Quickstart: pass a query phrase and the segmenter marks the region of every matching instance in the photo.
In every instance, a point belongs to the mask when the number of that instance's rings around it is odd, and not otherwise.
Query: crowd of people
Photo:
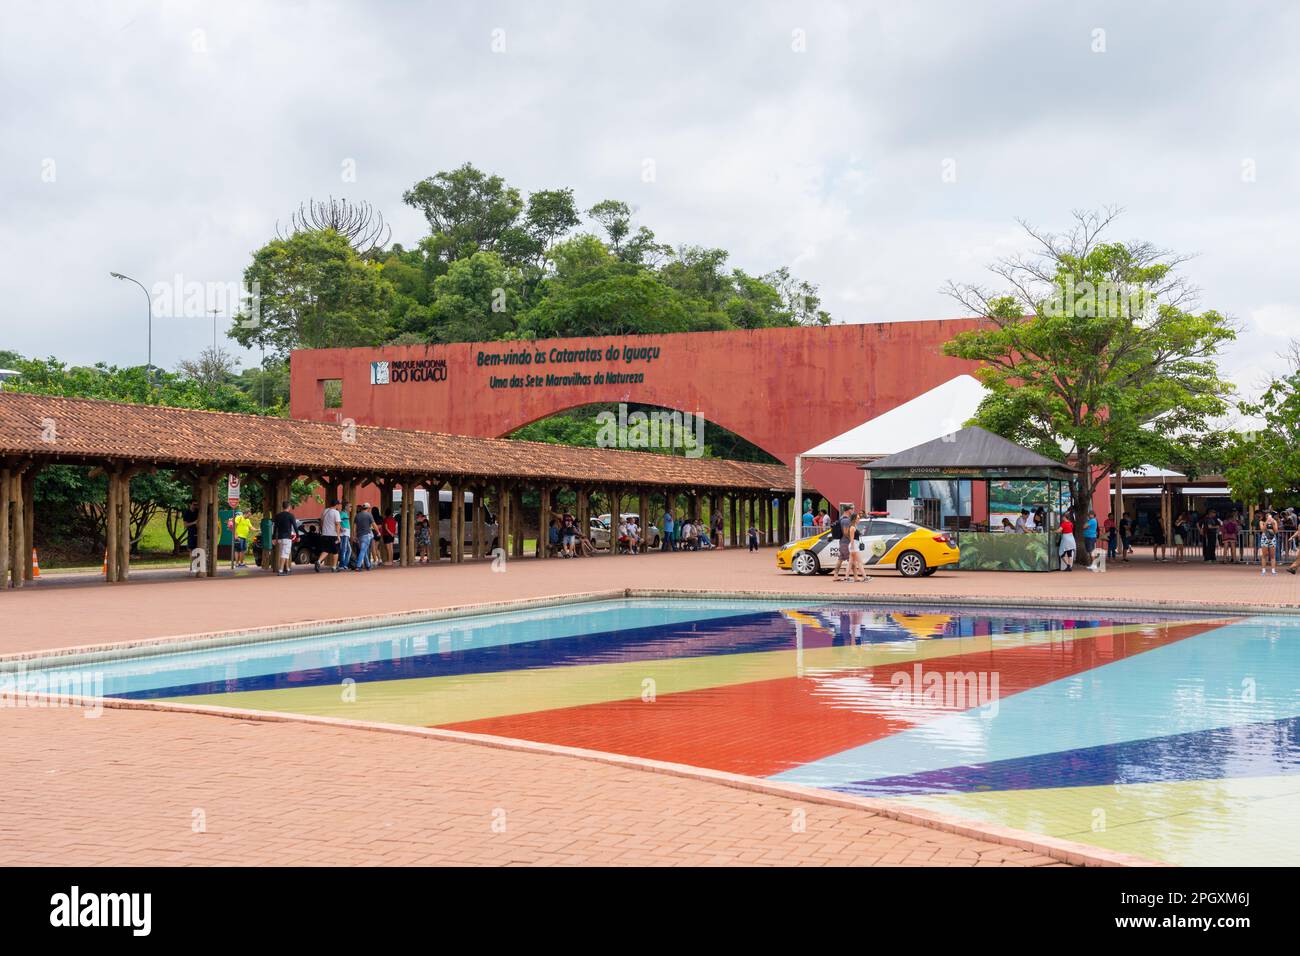
[[[636,554],[645,552],[656,546],[662,551],[701,551],[725,548],[725,525],[723,513],[718,510],[709,522],[697,517],[684,517],[680,520],[669,510],[664,512],[656,537],[652,538],[642,526],[640,516],[633,514],[621,514],[616,527],[608,529],[615,546],[622,553]],[[552,512],[548,530],[548,541],[551,555],[568,558],[594,555],[598,551],[588,529],[582,529],[575,515],[567,512]],[[756,551],[759,547],[759,533],[756,527],[750,527],[746,534],[749,550]]]

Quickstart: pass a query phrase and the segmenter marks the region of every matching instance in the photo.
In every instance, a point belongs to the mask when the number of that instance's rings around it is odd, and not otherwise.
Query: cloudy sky
[[[79,362],[144,363],[144,293],[107,275],[120,270],[150,286],[237,283],[250,255],[303,200],[334,194],[368,200],[383,209],[401,243],[417,241],[425,222],[399,198],[415,180],[469,161],[525,190],[571,185],[582,207],[607,197],[627,200],[662,241],[722,246],[751,273],[786,264],[819,286],[836,322],[949,318],[960,311],[938,291],[947,279],[983,281],[991,259],[1026,247],[1015,219],[1062,229],[1071,209],[1116,204],[1127,210],[1112,233],[1197,255],[1187,268],[1207,307],[1236,315],[1244,331],[1223,364],[1246,391],[1281,363],[1275,356],[1300,329],[1300,297],[1293,282],[1300,251],[1300,140],[1296,5],[1284,3],[1148,2],[912,2],[823,4],[326,2],[204,3],[102,2],[8,4],[0,32],[0,347]],[[212,318],[181,315],[154,319],[154,360],[168,367],[212,342]]]

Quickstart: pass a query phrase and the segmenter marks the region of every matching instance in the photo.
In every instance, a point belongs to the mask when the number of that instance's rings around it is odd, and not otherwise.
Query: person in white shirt
[[[1028,532],[1028,518],[1029,514],[1028,510],[1022,508],[1015,522],[1014,529],[1017,534],[1024,534]]]
[[[330,501],[322,514],[320,524],[320,534],[322,542],[322,551],[317,555],[313,568],[318,573],[321,569],[321,560],[325,559],[329,568],[336,571],[339,553],[339,534],[341,515],[334,501]]]
[[[640,540],[640,530],[635,518],[630,518],[627,523],[629,551],[634,554],[639,552]]]

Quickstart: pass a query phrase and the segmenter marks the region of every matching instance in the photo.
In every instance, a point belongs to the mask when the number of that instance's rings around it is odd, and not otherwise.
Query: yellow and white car
[[[960,550],[951,535],[908,521],[883,515],[873,515],[858,521],[858,534],[866,538],[865,565],[870,569],[895,568],[905,577],[928,576],[939,568],[957,563]],[[780,570],[791,570],[800,575],[828,573],[834,569],[839,555],[839,540],[831,538],[830,531],[826,530],[786,544],[777,552],[777,565]]]

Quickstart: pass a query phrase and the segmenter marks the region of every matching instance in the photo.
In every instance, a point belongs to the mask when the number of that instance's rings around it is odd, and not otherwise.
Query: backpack
[[[832,524],[831,529],[831,540],[840,540],[843,536],[843,528],[841,523],[839,520],[835,520]]]

